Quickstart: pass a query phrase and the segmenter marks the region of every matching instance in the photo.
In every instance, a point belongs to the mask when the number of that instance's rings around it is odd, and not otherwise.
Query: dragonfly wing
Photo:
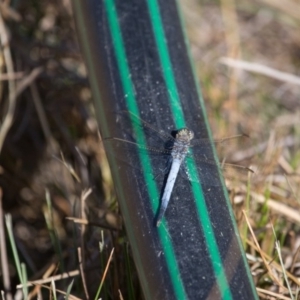
[[[151,164],[145,168],[151,172],[152,167],[152,172],[156,177],[161,173],[165,173],[167,168],[172,146],[174,142],[174,138],[170,135],[162,131],[155,129],[152,125],[133,114],[127,111],[122,111],[117,113],[117,121],[122,129],[122,136],[109,138],[104,139],[104,144],[114,152],[114,156],[120,161],[124,162],[132,166],[132,167],[141,169],[140,164],[142,161],[144,165],[150,159]]]
[[[124,129],[122,134],[123,134],[122,138],[126,140],[133,141],[138,144],[142,144],[146,142],[148,147],[155,148],[161,148],[166,146],[166,144],[174,142],[174,138],[169,134],[161,130],[157,129],[149,123],[143,120],[134,114],[127,111],[122,111],[117,114],[117,121],[122,127]]]
[[[226,178],[236,178],[242,176],[246,178],[249,171],[253,172],[252,170],[244,166],[226,163],[221,163],[215,159],[212,152],[210,152],[208,148],[202,147],[202,151],[197,153],[197,152],[192,155],[192,153],[189,153],[186,158],[186,164],[188,165],[194,163],[196,167],[197,172],[193,172],[189,171],[189,180],[193,182],[200,182],[204,186],[218,186],[222,184],[220,180],[220,175],[224,174]]]
[[[107,138],[103,140],[103,144],[110,149],[114,150],[114,156],[123,161],[127,162],[128,157],[131,157],[132,160],[136,159],[140,160],[141,157],[147,156],[161,159],[169,156],[171,152],[164,148],[153,148],[146,145],[138,144],[136,142],[119,138],[114,137],[112,138]],[[134,161],[137,163],[137,160]]]
[[[187,179],[191,182],[199,183],[203,186],[217,186],[221,185],[221,182],[219,176],[219,165],[214,162],[215,161],[195,160],[192,156],[188,156],[187,158],[186,156],[185,169],[185,174],[187,174]]]
[[[191,147],[195,147],[199,146],[208,145],[208,146],[212,143],[216,144],[215,145],[215,146],[220,145],[226,145],[226,143],[232,140],[234,140],[242,138],[249,138],[249,136],[245,134],[237,134],[239,135],[235,135],[223,138],[213,139],[208,138],[198,139],[194,139],[191,143]]]

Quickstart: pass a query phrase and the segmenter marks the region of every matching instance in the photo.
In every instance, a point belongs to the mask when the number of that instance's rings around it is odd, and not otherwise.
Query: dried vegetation
[[[11,215],[16,246],[26,267],[28,280],[37,280],[27,296],[32,299],[42,295],[46,298],[55,291],[60,295],[70,294],[69,299],[85,298],[87,294],[95,295],[103,279],[107,278],[102,288],[104,299],[130,298],[134,293],[137,299],[141,297],[126,237],[120,227],[120,219],[104,154],[99,146],[99,138],[84,66],[76,38],[70,1],[15,1],[16,7],[3,0],[0,5],[0,39],[2,44],[0,59],[0,111],[1,117],[0,140],[0,179],[2,208],[0,219],[4,221],[3,211]],[[181,4],[186,22],[192,55],[195,61],[214,136],[225,137],[244,132],[250,135],[251,139],[236,142],[233,147],[227,149],[227,161],[251,166],[255,172],[250,178],[229,179],[227,183],[250,265],[261,299],[297,299],[300,282],[300,201],[300,104],[299,100],[300,86],[300,5],[295,1],[265,0],[249,2],[243,1],[209,1],[183,0]],[[8,239],[4,238],[5,224],[0,222],[0,251],[2,255],[1,290],[6,290],[8,300],[17,295],[16,287],[23,273],[22,265],[15,264]],[[110,262],[113,247],[114,252],[109,273],[103,271]],[[64,275],[66,280],[56,280]],[[80,271],[78,261],[82,262]]]
[[[194,0],[187,0],[184,8],[189,36],[192,46],[192,54],[195,60],[208,110],[212,130],[215,136],[229,136],[242,131],[250,135],[252,139],[245,141],[238,141],[233,150],[228,148],[228,160],[237,163],[247,163],[255,172],[250,179],[228,180],[228,186],[253,276],[261,299],[298,299],[300,264],[299,250],[300,242],[300,210],[300,150],[300,104],[299,100],[300,84],[299,70],[300,64],[300,37],[299,33],[300,15],[294,11],[300,11],[300,5],[293,1],[223,1],[204,4]]]

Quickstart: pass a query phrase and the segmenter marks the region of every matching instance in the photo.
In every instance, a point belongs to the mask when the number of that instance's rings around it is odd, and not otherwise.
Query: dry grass
[[[27,271],[15,263],[10,248],[3,243],[5,225],[0,222],[0,235],[2,259],[1,290],[7,290],[6,300],[18,295],[17,286],[27,293],[26,286],[30,284],[35,287],[28,290],[29,299],[43,296],[57,298],[54,292],[75,299],[96,295],[101,287],[104,299],[141,298],[139,287],[125,235],[120,229],[120,218],[104,153],[99,147],[97,126],[92,112],[85,70],[76,40],[70,4],[66,1],[44,1],[20,1],[17,8],[10,8],[5,1],[0,5],[0,39],[3,46],[0,62],[1,73],[0,90],[1,104],[0,111],[2,123],[0,134],[0,182],[4,211],[12,215],[16,244]],[[299,4],[293,0],[248,2],[242,1],[201,2],[194,0],[181,0],[193,57],[198,71],[214,137],[224,137],[246,132],[252,139],[238,141],[226,153],[227,160],[234,163],[249,165],[256,171],[250,178],[229,179],[227,183],[251,269],[261,299],[297,299],[299,286],[300,247],[300,193],[300,145],[299,63],[300,35]]]
[[[300,184],[300,133],[299,129],[300,115],[300,104],[298,95],[300,91],[299,60],[300,39],[299,34],[299,14],[294,9],[300,10],[300,5],[292,1],[261,1],[251,3],[243,1],[221,1],[220,5],[212,3],[200,6],[198,1],[187,0],[184,9],[186,17],[189,37],[192,42],[192,53],[197,62],[197,68],[208,110],[211,125],[215,136],[223,136],[235,134],[240,131],[248,133],[251,137],[251,142],[236,144],[238,151],[230,151],[228,155],[229,160],[238,163],[247,161],[255,171],[250,181],[250,189],[246,181],[228,182],[228,185],[253,275],[261,299],[298,299],[299,282],[300,210]],[[245,217],[248,225],[245,228]],[[245,209],[245,216],[241,212]]]
[[[125,296],[130,294],[128,285],[126,281],[127,265],[133,265],[130,252],[126,250],[127,244],[124,233],[120,228],[120,218],[104,153],[99,146],[99,135],[95,119],[92,113],[90,93],[85,70],[76,39],[71,7],[69,1],[29,1],[20,3],[15,9],[4,3],[0,4],[0,39],[2,43],[0,94],[1,98],[0,163],[1,167],[0,182],[4,213],[12,215],[13,224],[8,221],[7,226],[14,235],[18,255],[11,252],[10,242],[1,243],[2,273],[0,289],[6,291],[6,299],[18,298],[22,290],[29,300],[39,297],[56,299],[64,295],[70,299],[87,298],[100,293],[106,300],[119,298],[119,288]],[[133,293],[140,295],[137,279],[133,277],[132,284],[137,287]],[[0,237],[3,242],[5,225],[0,224]]]

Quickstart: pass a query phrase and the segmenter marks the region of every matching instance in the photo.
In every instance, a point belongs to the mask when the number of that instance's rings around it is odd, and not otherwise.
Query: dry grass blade
[[[62,163],[69,172],[76,180],[79,183],[81,183],[80,177],[78,175],[72,166],[73,165],[71,165],[65,160],[64,155],[61,151],[61,159],[57,158],[59,157],[53,156],[53,158]]]
[[[265,253],[263,253],[265,259],[266,259],[271,262],[272,262],[272,266],[276,271],[280,272],[282,271],[282,267],[276,262],[274,261],[272,257],[271,257]],[[286,272],[289,279],[293,281],[297,286],[300,286],[300,281],[297,277],[293,275],[289,272]],[[260,249],[252,242],[251,241],[247,239],[247,244],[256,251],[259,252]]]
[[[1,12],[5,18],[6,19],[15,20],[13,21],[20,22],[22,20],[22,16],[10,5],[10,1],[2,1],[0,4],[0,8]]]
[[[33,289],[31,291],[28,296],[28,300],[33,299],[35,296],[40,294],[41,292],[41,285],[35,285]],[[44,279],[49,277],[57,268],[57,265],[54,263],[52,263],[47,269],[42,278]]]
[[[266,197],[263,195],[253,192],[250,193],[252,198],[253,199],[259,203],[264,204],[265,202],[267,206],[272,210],[277,213],[281,215],[283,215],[290,220],[299,224],[300,224],[300,216],[298,211],[293,208],[289,207],[285,204],[279,202],[273,199],[269,198],[267,202],[266,201]]]
[[[72,221],[77,224],[80,224],[89,225],[90,223],[88,220],[84,219],[77,218],[73,217],[66,217],[66,219]]]
[[[10,279],[9,274],[9,270],[8,259],[7,255],[5,234],[4,225],[4,217],[2,207],[2,189],[0,186],[0,246],[1,264],[1,268],[3,280],[3,284],[5,296],[4,299],[8,300],[12,300],[11,287]]]
[[[68,300],[82,300],[82,299],[77,297],[70,294],[69,293]],[[67,295],[67,293],[61,290],[57,289],[56,290],[57,292],[63,295]],[[42,285],[42,287],[48,289],[50,291],[52,291],[52,288],[48,286],[44,285]]]
[[[268,261],[266,260],[265,255],[260,247],[260,246],[253,231],[252,227],[249,221],[245,211],[243,211],[243,214],[247,223],[248,227],[250,231],[255,244],[258,252],[259,252],[261,257],[263,260],[265,266],[268,271],[269,276],[271,277],[273,281],[277,283],[277,285],[283,287],[281,288],[286,289],[278,279],[273,273],[270,267],[270,265]]]
[[[274,226],[272,224],[272,228],[275,239],[275,248],[277,252],[279,259],[283,275],[289,292],[292,300],[294,300],[294,299],[290,284],[288,280],[287,274],[283,261],[281,253],[280,245],[275,232]]]
[[[19,84],[17,88],[16,87],[15,78],[13,77],[8,80],[9,89],[9,93],[8,108],[3,122],[1,126],[0,135],[0,154],[2,149],[5,138],[12,124],[13,120],[16,103],[16,98],[30,83],[34,81],[37,76],[42,72],[42,68],[37,68],[32,71],[32,73],[28,76]],[[6,65],[8,75],[9,74],[14,74],[13,63],[9,46],[8,36],[5,27],[1,13],[0,14],[0,38]]]
[[[257,288],[258,293],[260,293],[264,295],[269,295],[267,296],[275,297],[275,299],[287,300],[291,300],[291,298],[283,296],[283,295],[276,293],[260,288],[257,287],[256,290]],[[270,299],[269,297],[268,299]]]
[[[16,86],[14,80],[9,80],[8,83],[9,90],[8,103],[8,107],[3,123],[1,124],[0,137],[0,154],[2,149],[5,138],[12,124],[15,110],[16,102]],[[3,54],[7,71],[7,73],[11,74],[15,73],[14,72],[13,62],[9,46],[9,41],[8,36],[2,15],[0,11],[0,34],[1,46],[3,50]]]
[[[83,263],[83,259],[81,251],[81,249],[82,248],[78,247],[78,256],[80,272],[82,280],[83,285],[86,298],[87,299],[89,299],[89,295],[86,282],[85,276]]]
[[[120,300],[124,300],[124,299],[120,290],[119,289],[119,294]]]
[[[32,281],[28,281],[27,283],[23,285],[21,284],[17,285],[17,288],[23,288],[24,286],[28,286],[41,285],[46,283],[50,283],[53,281],[51,280],[56,281],[73,277],[80,275],[80,271],[78,270],[73,270],[75,271],[66,272],[62,274],[39,280]]]
[[[42,67],[39,67],[35,68],[25,77],[19,82],[18,82],[16,90],[16,97],[20,95],[26,88],[30,86],[32,82],[34,82],[39,75],[43,72],[43,68]]]
[[[82,224],[92,226],[99,227],[105,229],[111,230],[113,231],[117,231],[121,230],[121,228],[117,228],[109,226],[108,225],[97,222],[94,222],[84,219],[72,217],[66,217],[66,219],[72,221],[76,224]]]
[[[98,290],[96,295],[95,299],[98,299],[99,296],[105,279],[108,271],[109,266],[113,256],[114,251],[114,247],[111,251],[110,255],[108,260],[104,271],[103,274]]]
[[[282,72],[266,66],[257,63],[253,63],[240,60],[238,60],[226,57],[220,58],[220,62],[228,66],[233,68],[240,69],[251,72],[264,75],[278,80],[297,85],[300,85],[300,77],[298,76],[293,75],[289,73]]]
[[[13,80],[15,80],[23,78],[25,73],[23,72],[16,72],[12,74],[8,73],[2,73],[0,76],[0,81]]]
[[[81,248],[78,248],[78,255],[79,263],[81,274],[83,286],[86,298],[89,299],[88,289],[87,288],[84,271],[85,267],[85,248],[84,238],[85,228],[85,224],[81,224],[80,238],[81,244]],[[89,189],[84,191],[81,193],[80,203],[81,207],[80,216],[82,219],[86,219],[85,207],[87,198],[91,194],[92,190],[93,189]]]
[[[299,246],[296,251],[296,252],[293,256],[293,261],[292,261],[290,269],[291,273],[293,273],[295,268],[296,263],[299,259],[300,250],[300,246]]]
[[[101,281],[100,286],[102,287],[103,284],[108,271],[109,266],[113,256],[114,251],[114,247],[111,251],[110,255],[105,268]]]
[[[291,184],[290,180],[289,179],[286,175],[285,173],[284,176],[288,185],[289,188],[296,201],[299,203],[297,204],[300,204],[300,200],[298,196],[297,196],[295,191]]]
[[[8,81],[9,83],[9,102],[8,109],[0,130],[0,154],[2,149],[5,138],[12,124],[15,108],[17,96],[19,95],[39,76],[43,69],[41,68],[36,68],[18,84],[17,89],[13,79]],[[4,45],[4,50],[3,50],[6,61],[6,65],[9,72],[13,73],[13,65],[11,61],[11,54],[9,50],[8,45]],[[3,38],[4,31],[5,31],[2,27],[2,19],[0,13],[0,35],[1,39]]]

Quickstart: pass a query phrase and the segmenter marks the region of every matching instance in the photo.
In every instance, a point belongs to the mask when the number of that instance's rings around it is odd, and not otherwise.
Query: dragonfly
[[[215,178],[212,167],[223,168],[236,168],[245,171],[253,172],[250,168],[243,166],[231,164],[225,164],[223,165],[216,161],[212,152],[210,139],[194,139],[194,132],[188,128],[183,128],[175,131],[175,135],[169,134],[162,130],[157,129],[149,123],[128,111],[124,111],[119,114],[120,116],[119,122],[122,124],[122,128],[126,128],[124,134],[127,138],[120,138],[116,137],[106,138],[104,142],[109,142],[119,148],[123,148],[126,144],[126,149],[132,153],[137,153],[145,150],[151,158],[159,161],[155,165],[161,166],[167,164],[168,171],[167,176],[160,201],[160,207],[154,224],[158,227],[161,223],[168,206],[174,186],[180,170],[184,168],[188,180],[198,182],[198,176],[193,175],[188,173],[186,165],[190,159],[196,162],[197,169],[200,173],[204,173],[201,179],[201,185],[220,185],[220,180]],[[142,131],[146,138],[146,144],[139,143],[132,135],[132,131],[127,129],[131,128],[132,123]],[[215,143],[221,143],[228,140],[247,135],[243,134],[233,136],[226,138],[214,140]],[[122,149],[121,153],[124,153]]]

